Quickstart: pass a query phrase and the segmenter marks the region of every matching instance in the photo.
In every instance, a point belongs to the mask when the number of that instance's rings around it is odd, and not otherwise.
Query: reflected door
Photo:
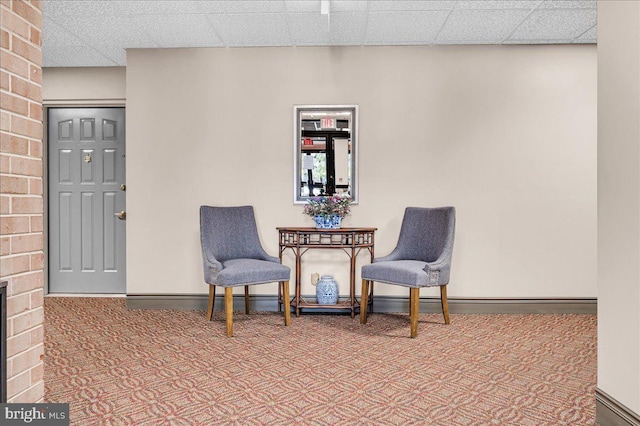
[[[93,108],[87,109],[53,108],[48,110],[49,254],[49,292],[54,293],[125,293],[125,223],[125,108]]]
[[[300,180],[301,184],[300,192],[301,196],[308,197],[326,196],[326,178],[327,156],[325,152],[304,152],[301,160],[302,168]]]
[[[348,192],[350,187],[350,144],[347,132],[329,132],[303,131],[300,155],[298,161],[301,166],[299,196],[305,197],[324,196],[330,196],[337,193]]]

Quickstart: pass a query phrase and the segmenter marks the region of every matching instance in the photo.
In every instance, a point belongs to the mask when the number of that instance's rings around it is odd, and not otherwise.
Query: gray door
[[[49,292],[54,293],[125,293],[125,136],[125,108],[50,108],[48,112],[49,268]]]

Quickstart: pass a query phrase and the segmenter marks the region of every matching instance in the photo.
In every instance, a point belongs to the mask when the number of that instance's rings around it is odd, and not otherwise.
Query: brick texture
[[[8,348],[7,371],[7,403],[36,403],[44,400],[43,327],[44,240],[43,233],[43,149],[42,70],[42,21],[41,2],[34,0],[0,0],[0,280],[8,282],[7,314]]]

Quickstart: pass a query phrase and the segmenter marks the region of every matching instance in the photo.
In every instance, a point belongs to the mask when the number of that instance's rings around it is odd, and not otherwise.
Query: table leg
[[[356,262],[356,255],[355,248],[351,248],[350,271],[350,297],[351,317],[354,318],[355,316],[355,284]]]
[[[282,287],[279,283],[278,288],[278,312],[282,312],[282,305],[283,301],[282,296],[282,291],[281,287]],[[282,263],[282,247],[280,247],[279,250],[279,259],[281,265]]]
[[[300,313],[300,306],[301,284],[301,259],[300,248],[298,247],[295,251],[295,264],[296,276],[295,289],[296,311],[296,317],[299,317]]]

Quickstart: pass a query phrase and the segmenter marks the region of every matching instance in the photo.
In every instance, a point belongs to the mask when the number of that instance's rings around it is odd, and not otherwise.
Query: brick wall
[[[7,350],[8,402],[42,402],[44,396],[43,367],[43,285],[44,281],[43,224],[43,151],[41,45],[42,14],[40,1],[0,0],[0,280],[8,281],[7,320],[8,343]]]

